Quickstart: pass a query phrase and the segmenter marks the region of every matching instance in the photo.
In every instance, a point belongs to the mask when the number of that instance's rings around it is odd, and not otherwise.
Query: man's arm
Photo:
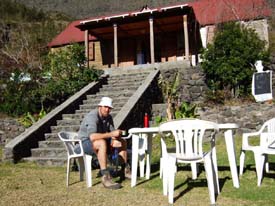
[[[116,129],[118,130],[110,131],[112,132],[102,133],[92,133],[90,136],[90,138],[92,141],[101,139],[112,138],[110,137],[115,138],[116,138],[116,139],[120,137],[122,133],[122,130]]]

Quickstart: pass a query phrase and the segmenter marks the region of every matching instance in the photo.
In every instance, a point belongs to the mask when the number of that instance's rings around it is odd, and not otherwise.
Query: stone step
[[[100,93],[89,95],[86,96],[87,101],[89,99],[98,98],[99,100],[103,97],[106,96],[108,96],[113,99],[114,102],[116,99],[128,97],[129,99],[130,95],[131,97],[133,93],[127,94],[121,94],[120,92],[116,92],[114,93],[109,94],[111,93],[108,94],[108,95],[104,93],[102,93],[104,94]]]
[[[63,125],[65,126],[60,125],[58,126],[51,126],[51,130],[53,133],[57,133],[63,131],[67,131],[78,132],[80,127],[80,125]]]
[[[108,92],[106,91],[115,92],[119,91],[124,92],[132,91],[135,90],[133,91],[137,90],[138,87],[136,86],[123,86],[121,87],[106,87],[100,88],[100,92]]]
[[[67,160],[67,156],[63,156],[65,157],[29,157],[22,159],[25,161],[35,162],[37,164],[43,166],[66,166]]]
[[[57,126],[58,126],[61,125],[59,126],[72,125],[78,125],[79,124],[80,125],[82,121],[82,119],[64,119],[60,120],[57,120]]]
[[[108,84],[110,80],[111,81],[120,80],[126,81],[129,81],[129,79],[135,79],[142,80],[146,78],[149,73],[137,73],[133,74],[132,72],[132,74],[128,73],[129,74],[112,75],[108,78]]]
[[[123,97],[131,97],[135,91],[136,90],[123,90],[122,92],[120,91],[103,91],[98,93],[97,96],[97,97],[101,97],[99,98],[106,96],[107,96],[113,99]],[[89,97],[91,96],[87,95],[87,99],[91,98]],[[93,95],[92,98],[94,97]]]
[[[31,150],[32,156],[33,157],[57,157],[62,158],[67,157],[67,152],[65,148],[65,147],[63,148],[35,148]]]
[[[65,120],[76,119],[81,121],[88,112],[90,112],[90,110],[84,110],[86,111],[78,110],[77,110],[75,114],[63,114],[62,116],[63,120]],[[113,117],[114,118],[118,112],[119,111],[112,110],[111,114]]]
[[[45,133],[44,137],[45,135],[45,140],[48,141],[61,141],[60,138],[59,138],[57,133]]]
[[[57,139],[58,140],[54,140],[48,141],[49,140],[43,141],[39,141],[39,148],[65,148],[64,144],[61,140]]]
[[[90,112],[92,110],[90,109],[83,109],[81,110],[77,110],[75,111],[77,115],[78,114],[86,114]],[[113,110],[112,108],[111,114],[114,118],[115,116],[119,111],[120,108],[114,108]]]
[[[96,104],[96,105],[100,102],[100,98],[93,98],[89,99],[83,100],[83,104]],[[123,97],[119,98],[114,98],[113,100],[113,104],[116,102],[127,102],[129,98],[127,97]]]
[[[142,82],[146,79],[138,79],[135,78],[131,79],[127,79],[129,80],[122,79],[112,80],[108,80],[108,84],[106,84],[103,86],[102,87],[106,86],[108,87],[107,85],[111,86],[112,84],[115,87],[127,87],[127,85],[137,86],[141,84],[142,84]]]
[[[126,73],[114,74],[109,77],[109,79],[113,79],[120,78],[123,76],[124,77],[130,77],[128,78],[135,77],[142,77],[146,76],[151,72],[145,71],[147,72],[140,72],[130,73]]]
[[[128,82],[130,81],[125,82],[121,82],[117,81],[118,82],[113,82],[112,84],[108,84],[102,85],[102,88],[107,87],[123,87],[134,86],[138,87],[142,84],[143,80],[139,81],[134,81]]]
[[[120,79],[111,79],[107,80],[107,84],[101,85],[103,86],[108,85],[121,86],[128,85],[130,82],[132,86],[133,85],[137,85],[141,83],[145,80],[145,77],[141,78],[137,77],[138,78],[132,77],[134,78]]]
[[[96,108],[99,106],[96,104],[82,104],[84,105],[80,105],[79,110],[87,110],[87,109],[91,110]],[[113,107],[116,108],[122,108],[125,103],[126,102],[122,102],[121,101],[117,102],[113,102]]]
[[[63,114],[62,116],[63,120],[71,120],[75,119],[78,120],[82,120],[87,113],[76,113],[74,114]]]

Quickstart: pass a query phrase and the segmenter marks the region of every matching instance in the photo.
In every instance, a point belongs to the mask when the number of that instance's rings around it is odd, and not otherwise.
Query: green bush
[[[48,77],[49,78],[43,86],[39,91],[39,95],[41,98],[45,106],[49,107],[50,105],[55,106],[59,104],[86,85],[90,82],[96,81],[101,74],[102,74],[102,70],[97,70],[93,68],[88,68],[85,66],[86,60],[84,52],[84,47],[78,44],[74,44],[58,51],[50,53],[47,58],[47,66],[46,73],[49,74]]]
[[[188,102],[182,102],[182,104],[177,107],[175,113],[175,117],[176,119],[189,118],[195,118],[199,116],[196,112],[197,106],[196,104],[192,104]]]
[[[96,81],[102,73],[102,70],[97,70],[93,68],[86,68],[85,64],[86,58],[85,60],[84,47],[76,44],[69,47],[47,55],[42,71],[34,70],[29,70],[29,73],[24,73],[20,70],[17,70],[14,74],[13,79],[7,79],[4,83],[6,86],[2,89],[3,95],[0,101],[0,111],[15,116],[30,114],[29,116],[40,112],[43,107],[47,113],[53,108],[57,106],[64,101],[70,96],[92,81]],[[22,76],[26,75],[30,76],[30,80],[23,80]]]
[[[23,81],[22,78],[22,73],[20,70],[16,70],[13,74],[13,79],[6,79],[2,84],[6,86],[0,91],[2,92],[2,96],[0,102],[0,111],[10,115],[15,116],[26,113],[27,112],[35,112],[36,110],[36,104],[37,100],[33,99],[35,98],[34,94],[35,90],[38,86],[37,82],[32,80],[30,81]]]
[[[24,126],[27,127],[29,127],[36,122],[41,119],[47,114],[43,107],[42,107],[41,111],[37,114],[32,115],[30,112],[28,112],[24,115],[17,120]]]
[[[255,70],[254,67],[254,63],[258,60],[268,61],[269,52],[265,48],[265,42],[259,39],[259,38],[255,31],[247,28],[237,23],[227,23],[219,26],[214,39],[213,44],[209,44],[202,54],[202,67],[206,74],[206,82],[212,91],[227,90],[231,92],[232,97],[238,97],[247,95],[251,93],[251,89],[252,75]]]

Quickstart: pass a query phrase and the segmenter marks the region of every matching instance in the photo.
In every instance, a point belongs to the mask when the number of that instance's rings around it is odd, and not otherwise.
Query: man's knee
[[[107,148],[106,145],[106,141],[104,139],[101,139],[93,141],[93,145],[94,149],[98,150],[102,149],[106,149]]]

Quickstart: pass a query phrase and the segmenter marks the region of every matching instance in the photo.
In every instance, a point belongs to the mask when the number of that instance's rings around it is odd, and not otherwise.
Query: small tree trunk
[[[168,121],[172,120],[173,115],[172,112],[172,105],[171,100],[172,99],[168,98],[167,103],[167,110],[166,108],[167,115],[167,119]]]

